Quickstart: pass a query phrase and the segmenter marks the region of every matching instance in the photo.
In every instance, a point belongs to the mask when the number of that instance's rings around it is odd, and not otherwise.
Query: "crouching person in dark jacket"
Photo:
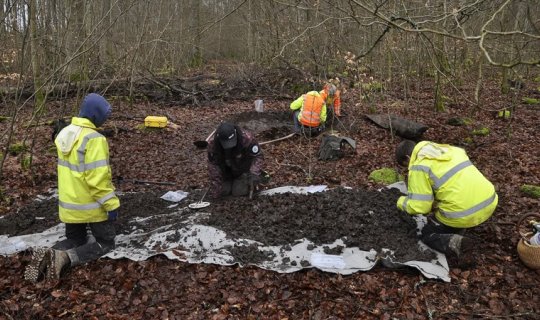
[[[251,133],[238,127],[230,123],[224,122],[218,126],[213,140],[209,142],[208,151],[208,166],[210,182],[210,195],[215,199],[224,196],[245,196],[254,190],[261,181],[262,168],[263,164],[263,155],[259,145]]]

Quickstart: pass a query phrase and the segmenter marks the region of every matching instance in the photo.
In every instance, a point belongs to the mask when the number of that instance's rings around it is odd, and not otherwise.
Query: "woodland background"
[[[444,110],[446,103],[460,94],[460,86],[474,87],[473,106],[483,108],[491,108],[482,104],[482,85],[487,75],[500,77],[501,90],[508,93],[512,82],[530,76],[531,68],[538,65],[540,58],[539,1],[482,1],[391,1],[323,1],[185,0],[181,1],[153,0],[64,1],[60,0],[1,0],[0,5],[0,93],[3,115],[15,123],[20,108],[33,107],[33,122],[38,123],[51,100],[73,97],[79,99],[89,91],[99,91],[109,96],[123,96],[129,101],[161,100],[168,97],[183,105],[198,105],[203,101],[220,100],[252,93],[257,81],[266,80],[255,93],[260,97],[277,96],[285,92],[299,94],[328,80],[344,81],[347,86],[381,93],[369,96],[369,104],[394,88],[403,88],[406,102],[417,83],[426,79],[432,82],[435,109]],[[198,68],[214,69],[224,63],[235,65],[235,71],[229,74],[228,83],[208,81],[203,89],[199,83],[189,83],[186,74]],[[2,132],[3,160],[11,143],[12,125],[10,130]],[[71,115],[79,104],[75,103],[62,109],[61,116]],[[361,90],[354,102],[359,103],[367,97]]]

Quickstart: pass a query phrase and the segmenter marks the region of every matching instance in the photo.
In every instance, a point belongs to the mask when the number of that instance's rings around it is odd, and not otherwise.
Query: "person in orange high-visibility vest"
[[[428,218],[427,224],[422,229],[421,240],[430,247],[444,253],[459,257],[473,249],[476,244],[471,238],[463,236],[464,230],[480,225],[491,217],[498,204],[498,197],[494,186],[470,161],[464,149],[444,144],[439,144],[428,141],[423,141],[416,143],[410,140],[404,140],[396,147],[396,161],[403,166],[408,166],[408,194],[399,198],[397,204],[397,208],[411,215],[427,215],[433,212]]]
[[[323,131],[327,116],[327,111],[326,104],[327,94],[324,90],[320,92],[311,91],[298,98],[290,104],[290,109],[293,110],[294,128],[295,132],[299,133],[302,132],[310,136],[318,134]]]

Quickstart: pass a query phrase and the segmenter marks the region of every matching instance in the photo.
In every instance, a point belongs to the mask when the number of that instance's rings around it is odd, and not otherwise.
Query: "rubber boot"
[[[44,277],[48,265],[50,261],[50,249],[46,248],[40,248],[33,251],[32,255],[32,259],[30,263],[26,268],[24,274],[24,278],[29,281],[37,282]]]
[[[475,241],[468,237],[456,234],[451,237],[448,245],[448,249],[446,253],[454,254],[458,257],[460,257],[467,253],[475,249]]]
[[[464,269],[475,267],[476,263],[474,255],[469,254],[474,250],[476,245],[477,245],[473,239],[459,235],[453,235],[450,239],[448,249],[449,256],[455,257],[456,261],[455,266]]]
[[[69,266],[71,262],[67,252],[61,250],[57,250],[51,249],[49,266],[47,272],[47,279],[59,279],[63,269],[68,266]]]

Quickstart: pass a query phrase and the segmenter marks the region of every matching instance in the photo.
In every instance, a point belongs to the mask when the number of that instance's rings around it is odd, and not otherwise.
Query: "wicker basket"
[[[540,246],[534,246],[530,245],[528,241],[526,241],[523,236],[519,241],[517,247],[518,254],[523,263],[528,267],[532,269],[540,269]],[[526,234],[528,240],[533,233]]]

